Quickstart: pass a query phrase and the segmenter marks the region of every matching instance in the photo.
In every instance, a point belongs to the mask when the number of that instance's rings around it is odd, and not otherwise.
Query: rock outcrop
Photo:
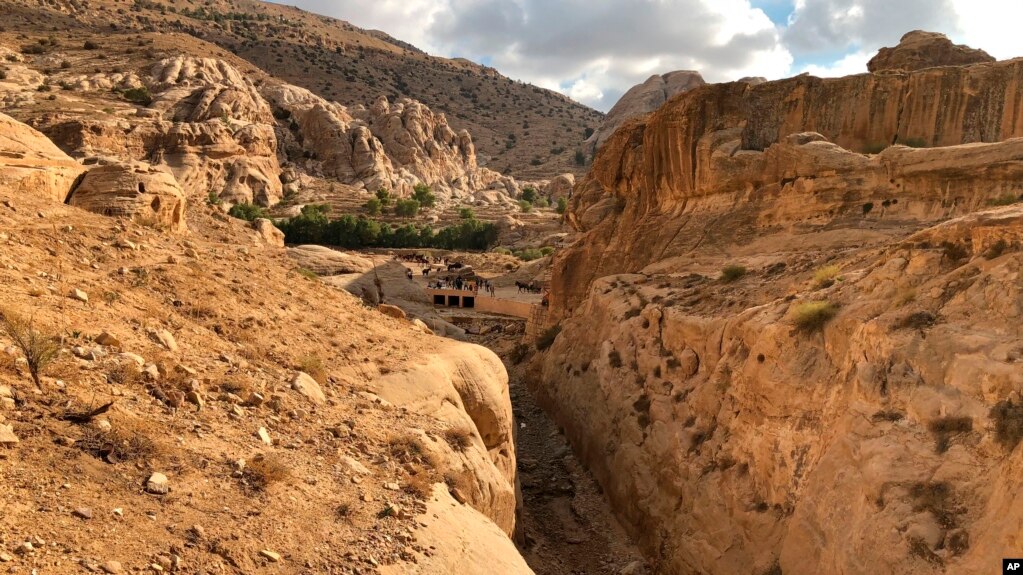
[[[943,34],[916,30],[904,35],[897,46],[881,48],[878,53],[868,62],[867,67],[870,72],[891,71],[910,71],[939,66],[958,66],[971,64],[995,62],[994,58],[982,50],[963,45],[956,45]]]
[[[1013,554],[1023,510],[1005,495],[1019,488],[1017,434],[1005,432],[1019,421],[1018,318],[1023,311],[1018,271],[1023,267],[1023,208],[1013,204],[1023,197],[1023,125],[1020,120],[1023,63],[1010,61],[823,80],[806,76],[752,86],[742,83],[703,86],[677,97],[645,119],[629,122],[608,140],[570,202],[569,222],[584,236],[554,258],[551,319],[561,327],[550,349],[533,365],[536,389],[622,517],[666,573],[986,573],[990,557]]]
[[[78,177],[87,169],[76,162],[51,142],[46,136],[32,128],[5,115],[0,114],[0,187],[15,190],[19,193],[46,198],[54,202],[64,202]]]
[[[67,201],[70,205],[107,216],[128,218],[136,222],[177,232],[185,231],[185,197],[173,175],[163,169],[139,162],[126,163],[114,163],[93,168],[85,175],[80,184],[73,191]]]
[[[598,150],[611,135],[628,120],[645,115],[657,109],[673,96],[706,84],[699,72],[691,71],[674,71],[661,75],[653,75],[644,82],[629,89],[612,108],[591,137],[587,139],[586,144],[591,154]]]
[[[356,184],[369,190],[388,189],[401,196],[410,194],[415,184],[426,183],[442,193],[470,197],[468,193],[503,186],[510,182],[514,188],[514,180],[478,166],[472,138],[467,131],[455,132],[448,124],[444,115],[435,113],[419,102],[405,97],[391,104],[385,97],[380,97],[368,108],[361,106],[350,108],[325,100],[309,91],[295,86],[278,84],[265,87],[262,94],[289,119],[291,132],[284,137],[292,137],[306,159],[301,162],[307,171],[338,179],[346,184]]]
[[[551,202],[556,202],[562,198],[570,198],[577,179],[573,174],[563,174],[552,179],[546,188],[546,192]]]
[[[322,276],[329,276],[345,274],[362,274],[373,270],[373,263],[369,259],[356,255],[317,245],[301,245],[288,248],[288,254],[299,266]]]

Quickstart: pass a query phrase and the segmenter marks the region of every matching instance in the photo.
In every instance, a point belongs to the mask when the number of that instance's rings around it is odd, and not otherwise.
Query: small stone
[[[291,383],[291,388],[298,392],[313,404],[325,404],[326,398],[318,382],[309,375],[303,372],[297,372]]]
[[[162,495],[167,494],[170,490],[168,478],[163,473],[155,472],[148,479],[145,488],[147,492]]]
[[[173,335],[168,330],[162,329],[154,332],[154,334],[158,342],[171,352],[176,352],[178,349],[178,345]]]
[[[191,391],[186,396],[187,400],[197,406],[198,410],[202,410],[205,405],[205,401],[200,393],[195,391]]]
[[[122,343],[118,339],[107,332],[103,332],[95,338],[96,343],[100,345],[111,347],[120,347]]]
[[[76,288],[72,291],[71,296],[72,298],[85,303],[88,303],[89,299],[88,295],[85,291]]]
[[[385,489],[393,491],[398,491],[400,488],[399,484],[395,482],[388,482],[383,485]]]
[[[265,444],[271,446],[274,444],[268,432],[264,427],[260,427],[257,432],[257,434],[261,441]]]
[[[456,488],[451,489],[451,494],[456,501],[464,505],[467,501],[467,498],[461,490],[456,487]]]
[[[275,563],[281,561],[281,555],[274,551],[268,549],[264,549],[260,551],[260,555],[261,555],[270,561]]]
[[[0,562],[8,562],[13,561],[14,557],[4,552],[0,552]]]
[[[112,510],[113,514],[120,517],[121,516],[123,516],[123,509],[121,508],[116,508]]]
[[[23,555],[34,553],[35,548],[31,542],[27,541],[21,544],[15,548],[15,553]]]
[[[106,562],[101,565],[101,569],[105,572],[109,574],[118,574],[123,573],[124,569],[120,562],[111,560]]]
[[[80,507],[82,508],[77,508],[73,511],[73,515],[80,518],[88,520],[93,518],[93,513],[91,509],[86,507]]]
[[[14,433],[12,425],[0,425],[0,445],[9,446],[17,444],[20,440]]]

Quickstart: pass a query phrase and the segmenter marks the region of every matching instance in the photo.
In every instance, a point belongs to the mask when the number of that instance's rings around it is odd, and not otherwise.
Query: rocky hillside
[[[753,86],[741,83],[702,86],[677,96],[651,115],[625,124],[604,145],[590,174],[576,186],[568,218],[583,237],[555,258],[550,331],[537,343],[544,351],[532,364],[535,389],[663,573],[988,573],[994,559],[1019,549],[1020,483],[1023,373],[1019,318],[1023,310],[1020,270],[1023,265],[1023,124],[1019,123],[1023,61],[964,63],[931,58],[925,67],[894,62],[873,73],[831,80],[805,76]],[[911,34],[906,44],[884,53],[944,54],[944,38],[924,50]]]
[[[278,572],[393,573],[446,573],[454,565],[468,573],[530,573],[508,537],[515,529],[516,475],[507,375],[499,359],[487,349],[434,336],[421,324],[379,313],[352,296],[299,272],[265,219],[251,227],[222,213],[219,207],[185,201],[169,170],[140,162],[82,166],[37,131],[0,114],[0,462],[0,561],[17,570],[46,572],[255,571],[270,565]]]
[[[362,30],[348,23],[280,5],[252,0],[211,0],[200,5],[180,0],[138,0],[131,4],[112,0],[6,0],[0,2],[5,14],[5,30],[32,33],[53,29],[91,35],[98,41],[110,33],[177,33],[190,37],[180,46],[185,47],[194,39],[212,43],[281,80],[307,89],[321,97],[347,106],[370,105],[383,95],[393,102],[411,97],[447,117],[453,130],[472,133],[479,151],[482,166],[523,179],[545,179],[584,168],[575,164],[575,152],[586,128],[595,128],[602,115],[556,93],[508,79],[492,69],[459,59],[451,60],[430,56],[381,32]]]

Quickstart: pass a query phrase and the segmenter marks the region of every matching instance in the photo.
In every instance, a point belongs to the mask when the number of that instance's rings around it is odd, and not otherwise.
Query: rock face
[[[499,358],[491,351],[475,345],[453,342],[440,345],[437,354],[411,366],[407,371],[387,375],[375,382],[372,391],[394,405],[451,422],[457,428],[469,430],[472,436],[472,445],[466,450],[457,449],[441,439],[424,439],[423,444],[441,460],[460,486],[464,487],[463,495],[469,505],[490,518],[509,536],[514,531],[516,499],[516,474],[512,411],[508,387],[508,376]],[[485,457],[475,456],[481,450]]]
[[[85,168],[79,164],[58,148],[43,134],[22,123],[16,121],[6,115],[0,114],[0,186],[34,196],[47,198],[55,202],[64,202],[78,177],[85,172]]]
[[[168,171],[139,162],[126,163],[115,163],[94,168],[87,173],[79,186],[75,188],[68,200],[68,204],[100,214],[115,217],[124,217],[140,223],[149,224],[176,232],[184,231],[186,227],[184,218],[185,202],[184,195],[173,176]]]
[[[576,181],[574,174],[563,174],[554,178],[547,186],[546,191],[550,201],[555,202],[561,198],[570,198]]]
[[[569,220],[584,236],[554,259],[551,317],[562,327],[551,348],[533,364],[536,389],[627,524],[666,573],[986,573],[990,558],[1016,548],[1023,508],[1007,495],[1019,489],[1017,435],[1004,432],[1018,420],[1022,374],[1015,327],[1023,309],[1019,271],[1023,266],[1023,208],[1013,204],[1023,196],[1023,125],[1018,120],[1023,63],[1014,61],[824,80],[802,77],[752,86],[737,83],[699,87],[669,102],[645,120],[629,123],[609,140],[571,200]],[[730,265],[744,266],[739,279],[716,279]],[[920,146],[870,149],[875,142],[905,142]]]
[[[363,257],[316,245],[302,245],[288,248],[288,255],[300,266],[322,276],[330,276],[343,274],[366,273],[373,269],[373,262]]]
[[[293,137],[306,158],[305,170],[339,179],[346,183],[359,184],[369,190],[387,189],[408,196],[415,184],[423,182],[447,193],[463,194],[505,184],[514,181],[477,165],[475,148],[468,131],[454,132],[443,114],[436,114],[419,102],[404,97],[393,104],[382,96],[372,106],[349,108],[326,100],[304,89],[289,85],[271,85],[263,89],[264,96],[294,122],[287,137]]]
[[[657,109],[675,95],[688,91],[705,84],[701,75],[694,71],[675,71],[660,75],[653,75],[644,82],[633,87],[625,93],[611,109],[600,126],[586,142],[591,153],[599,149],[614,132],[628,120],[647,114]]]
[[[900,71],[910,71],[939,66],[955,66],[992,62],[996,60],[984,51],[963,45],[955,45],[943,34],[916,30],[908,33],[902,37],[899,44],[893,48],[882,48],[867,64],[868,70],[872,72],[902,70]]]

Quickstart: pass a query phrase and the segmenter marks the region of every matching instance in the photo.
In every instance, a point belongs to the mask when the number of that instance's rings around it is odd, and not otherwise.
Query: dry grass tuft
[[[279,457],[273,454],[258,456],[248,463],[245,468],[243,474],[249,485],[258,490],[264,490],[272,485],[289,479],[291,475],[290,467]]]
[[[936,442],[935,449],[937,453],[943,453],[947,451],[951,444],[952,439],[972,431],[973,427],[972,417],[957,417],[951,416],[932,420],[928,425],[929,430],[935,438]]]
[[[41,385],[41,377],[49,366],[57,359],[60,351],[60,340],[56,333],[37,327],[33,319],[26,318],[9,310],[0,310],[0,330],[13,340],[14,345],[20,350],[26,359],[28,368],[34,382],[37,386]]]
[[[814,280],[815,286],[819,289],[827,288],[834,284],[836,281],[841,279],[841,268],[836,265],[830,265],[817,270],[814,275]]]
[[[315,355],[306,355],[299,358],[296,364],[297,369],[311,376],[315,381],[321,385],[326,385],[328,378],[327,373],[323,362],[321,358]]]
[[[444,431],[444,438],[451,447],[456,451],[465,452],[473,445],[473,438],[471,432],[463,428],[450,428]]]
[[[721,271],[719,278],[720,281],[724,283],[731,283],[740,279],[747,274],[747,270],[744,266],[738,265],[726,265]]]
[[[76,446],[86,452],[109,463],[115,464],[120,462],[149,461],[161,459],[166,456],[166,450],[159,444],[150,438],[148,434],[138,426],[128,423],[122,423],[107,431],[95,426],[86,427],[82,437],[76,442]]]
[[[107,373],[106,377],[108,382],[115,385],[126,386],[130,386],[139,383],[141,376],[141,371],[134,361],[127,361],[114,364]]]
[[[420,438],[412,435],[400,435],[391,438],[388,445],[388,450],[392,458],[401,463],[412,464],[424,464],[434,468],[436,464],[432,455],[425,447]]]
[[[799,304],[794,307],[791,316],[792,321],[798,329],[809,332],[822,330],[825,324],[837,315],[838,309],[836,305],[826,301],[813,301]]]
[[[992,407],[989,413],[989,417],[994,420],[996,441],[1009,450],[1013,450],[1023,439],[1023,405],[1016,405],[1010,400],[1003,400]]]

